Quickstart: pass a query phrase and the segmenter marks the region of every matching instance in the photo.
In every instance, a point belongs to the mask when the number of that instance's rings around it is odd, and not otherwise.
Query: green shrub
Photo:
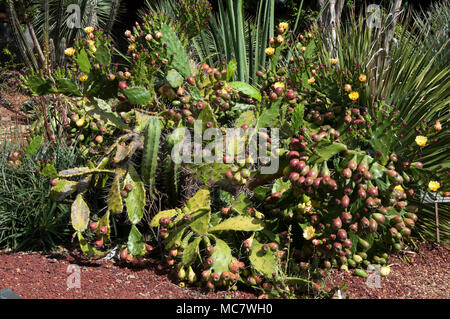
[[[50,177],[44,176],[39,169],[48,163],[52,163],[56,169],[61,169],[82,163],[84,159],[64,145],[53,143],[41,146],[34,156],[22,150],[18,146],[13,144],[3,145],[0,150],[0,247],[5,247],[17,250],[27,250],[31,249],[46,250],[51,250],[57,245],[66,242],[70,236],[70,208],[64,203],[53,203],[49,197],[50,183]],[[12,161],[14,155],[19,155],[16,164]]]

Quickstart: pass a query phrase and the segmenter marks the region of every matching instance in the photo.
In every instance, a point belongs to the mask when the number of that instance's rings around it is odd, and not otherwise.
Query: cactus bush
[[[419,192],[444,188],[443,175],[423,166],[420,154],[442,129],[439,119],[432,124],[412,122],[419,133],[406,154],[392,151],[396,140],[402,141],[403,128],[408,123],[396,106],[372,94],[369,71],[359,65],[342,67],[340,59],[320,54],[320,30],[314,27],[294,37],[287,23],[280,23],[266,45],[265,55],[270,63],[256,72],[262,86],[257,87],[232,79],[238,68],[235,60],[211,65],[194,59],[184,48],[190,37],[183,22],[168,14],[152,12],[124,34],[128,40],[129,65],[119,66],[112,63],[112,45],[102,29],[88,28],[84,37],[65,50],[70,62],[70,68],[49,73],[39,72],[28,74],[23,80],[36,95],[52,94],[62,96],[72,105],[68,129],[69,143],[78,139],[80,152],[91,155],[92,161],[86,167],[76,167],[57,172],[51,182],[51,198],[55,201],[71,199],[71,222],[83,252],[94,259],[103,256],[116,245],[121,245],[120,260],[136,264],[159,245],[165,263],[184,285],[201,285],[210,289],[236,289],[238,284],[249,285],[270,296],[287,298],[308,290],[333,293],[329,286],[321,286],[326,270],[335,267],[345,271],[354,268],[361,276],[370,264],[387,264],[390,253],[410,244],[418,216],[418,208],[409,203]],[[205,131],[214,128],[229,140],[222,140],[211,146],[206,141],[182,142],[185,134]],[[180,164],[172,151],[185,146],[206,148],[217,161],[198,163],[195,158],[206,159],[206,153],[192,153]],[[220,154],[220,146],[233,151],[240,147],[260,151],[255,159],[246,151],[241,158]],[[279,165],[271,174],[265,171],[274,159]],[[227,135],[232,127],[245,134],[235,137]],[[114,236],[119,225],[126,232]],[[423,184],[427,177],[433,183]]]

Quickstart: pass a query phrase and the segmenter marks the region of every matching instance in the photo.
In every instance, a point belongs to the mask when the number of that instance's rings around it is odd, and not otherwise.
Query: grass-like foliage
[[[39,170],[39,163],[52,162],[58,170],[76,165],[80,165],[83,161],[80,155],[66,146],[54,143],[54,144],[42,146],[35,156],[31,156],[21,151],[16,144],[2,144],[0,151],[0,247],[6,247],[16,250],[41,250],[50,251],[60,244],[66,243],[70,235],[70,207],[64,203],[53,203],[49,197],[50,185],[50,178],[41,174]],[[9,158],[17,151],[21,159],[17,165],[12,165]]]

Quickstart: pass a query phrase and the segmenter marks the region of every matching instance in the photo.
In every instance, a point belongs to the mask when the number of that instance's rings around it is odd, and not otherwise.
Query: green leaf
[[[145,243],[142,235],[139,231],[135,225],[132,225],[128,238],[127,247],[128,252],[132,255],[135,256],[140,256],[144,254],[145,252]]]
[[[206,234],[209,224],[211,216],[211,212],[209,211],[202,211],[198,214],[192,215],[192,220],[189,224],[189,225],[193,231],[194,230],[197,234],[202,235]]]
[[[183,265],[188,266],[192,264],[195,260],[196,254],[197,253],[198,255],[199,245],[202,239],[202,237],[196,237],[194,240],[187,245],[186,249],[184,249],[182,257],[182,261]]]
[[[40,172],[41,175],[51,178],[51,179],[56,178],[58,177],[58,173],[55,167],[51,164],[46,164],[46,165]]]
[[[252,251],[250,254],[249,259],[253,268],[258,272],[263,275],[267,278],[272,278],[272,273],[276,273],[278,264],[277,263],[275,254],[270,250],[266,252],[262,250],[262,244],[255,239],[253,239],[252,247]]]
[[[29,86],[31,91],[35,94],[40,96],[55,92],[54,88],[52,88],[51,81],[49,78],[45,79],[41,76],[36,75],[27,78],[25,84]]]
[[[256,127],[256,131],[258,131],[263,128],[267,128],[276,127],[275,122],[279,119],[280,113],[280,107],[282,100],[283,99],[278,99],[277,101],[271,104],[270,108],[264,110],[259,117],[257,121]]]
[[[212,235],[209,235],[215,240],[214,251],[211,257],[214,261],[214,265],[210,268],[216,273],[220,274],[224,271],[229,271],[229,266],[232,260],[232,255],[231,250],[227,243],[220,239]]]
[[[243,124],[247,124],[250,127],[252,127],[256,125],[256,120],[255,113],[252,111],[244,111],[235,122],[234,125],[236,128],[240,128]]]
[[[103,252],[96,249],[90,245],[88,243],[82,235],[82,233],[81,232],[77,232],[77,236],[79,241],[80,247],[82,250],[84,254],[91,258],[98,258],[102,257],[108,253],[109,252]]]
[[[232,59],[229,63],[228,61],[227,68],[226,81],[230,81],[235,73],[237,69],[237,61],[234,59]]]
[[[72,226],[76,231],[81,232],[87,229],[89,221],[90,210],[83,197],[82,194],[78,194],[75,201],[73,203],[71,207],[71,220]]]
[[[216,226],[209,229],[208,232],[210,233],[220,231],[226,231],[230,230],[235,231],[259,231],[264,229],[264,224],[261,220],[254,218],[246,216],[238,216],[232,217],[227,219],[221,223]]]
[[[372,173],[373,179],[378,179],[383,177],[385,171],[387,171],[387,169],[383,166],[375,162],[376,163],[372,164],[369,171]]]
[[[132,190],[128,194],[125,200],[127,211],[128,217],[132,224],[136,225],[143,218],[146,200],[145,195],[145,189],[144,184],[135,169],[133,165],[130,164],[128,167],[128,173],[125,178],[123,183],[125,185],[129,184],[132,185]]]
[[[135,110],[135,114],[136,124],[133,130],[134,131],[138,133],[140,133],[144,130],[148,123],[148,122],[152,117],[152,116],[145,113],[138,111],[140,110]]]
[[[122,197],[120,193],[121,191],[121,180],[124,174],[123,169],[116,174],[116,175],[113,180],[107,199],[107,204],[110,211],[114,214],[120,214],[123,210],[123,206]]]
[[[186,205],[192,212],[196,211],[200,209],[210,209],[211,200],[210,195],[210,191],[207,189],[200,189],[193,197],[189,199]]]
[[[304,105],[302,104],[298,104],[294,109],[292,113],[292,117],[291,121],[292,127],[292,134],[294,134],[298,133],[298,131],[303,124],[304,112]]]
[[[253,98],[260,102],[262,98],[260,92],[255,88],[249,84],[240,81],[236,81],[234,82],[229,82],[228,85],[234,89],[240,91],[240,92]]]
[[[70,181],[62,179],[63,180],[58,180],[56,185],[51,188],[50,197],[53,201],[57,202],[61,201],[72,194],[77,191],[77,188],[78,182],[72,181]]]
[[[160,226],[159,221],[163,217],[171,219],[176,215],[177,215],[177,211],[174,209],[169,209],[171,210],[167,210],[161,211],[156,215],[152,218],[150,225],[152,227],[158,227]]]
[[[290,189],[292,184],[289,180],[285,182],[284,180],[283,182],[283,178],[279,178],[277,179],[276,179],[272,187],[272,193],[279,192],[284,189],[285,190],[286,190]]]
[[[176,70],[172,69],[170,70],[169,70],[167,75],[166,78],[166,79],[173,88],[177,88],[181,87],[184,81],[184,79]]]
[[[246,208],[251,206],[253,204],[252,203],[247,197],[245,194],[246,193],[240,193],[232,202],[231,206],[233,209],[235,211],[242,215],[243,213],[244,215],[245,211]]]
[[[58,175],[61,178],[68,178],[81,177],[92,174],[109,173],[113,175],[114,171],[110,170],[99,169],[87,167],[75,167],[77,168],[73,168],[65,170],[59,172]]]
[[[133,87],[135,88],[130,88],[126,89],[123,93],[130,103],[133,104],[144,106],[146,106],[149,101],[151,101],[152,97],[151,93],[146,89],[137,87]]]
[[[82,92],[80,90],[78,86],[74,81],[64,78],[60,79],[56,80],[57,91],[61,93],[67,95],[82,96]]]
[[[334,142],[333,143],[327,146],[318,148],[315,149],[315,153],[311,157],[311,162],[321,163],[322,162],[326,161],[335,155],[343,151],[347,148],[345,144]]]
[[[191,71],[189,58],[184,49],[183,45],[172,28],[172,27],[162,22],[161,28],[161,32],[163,36],[162,40],[167,44],[166,51],[167,56],[173,55],[173,58],[171,64],[181,75],[185,78],[192,75]]]
[[[80,52],[75,59],[79,67],[79,70],[84,73],[88,74],[90,71],[91,66],[88,55],[85,50],[81,50],[78,52]]]
[[[205,130],[207,127],[207,122],[212,122],[213,124],[212,128],[216,128],[218,127],[218,123],[216,117],[216,116],[210,105],[207,103],[205,103],[205,106],[198,116],[197,120],[201,120],[202,122],[203,128],[201,129]]]
[[[101,99],[94,97],[96,103],[89,105],[86,109],[87,113],[95,117],[100,117],[100,119],[106,122],[106,124],[112,125],[126,131],[131,129],[124,123],[122,119],[118,117],[117,112],[113,112],[110,105],[105,101]]]
[[[32,157],[35,156],[41,147],[44,141],[44,137],[42,136],[37,136],[33,138],[33,139],[27,147],[26,149],[26,153],[30,156]]]
[[[99,64],[102,64],[106,66],[111,64],[111,53],[109,48],[103,43],[98,43],[96,52],[95,53],[95,58]]]

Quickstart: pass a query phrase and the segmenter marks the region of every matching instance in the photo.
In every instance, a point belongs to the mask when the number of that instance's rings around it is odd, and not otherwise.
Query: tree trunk
[[[39,42],[35,33],[34,27],[30,21],[27,21],[27,25],[32,39],[35,47],[37,51],[39,58],[41,62],[41,66],[45,64],[45,58]]]
[[[401,8],[402,0],[396,0],[394,4],[391,8],[390,12],[387,18],[386,23],[387,27],[384,39],[384,46],[386,57],[388,56],[390,48],[390,44],[391,44],[393,38],[396,25]]]
[[[338,29],[341,21],[341,17],[345,1],[346,0],[328,0],[328,2],[325,0],[318,0],[319,10],[323,10],[323,11],[319,18],[319,24],[324,27],[325,32],[330,36],[328,38],[330,55],[337,58],[337,53],[335,49],[338,41]]]

